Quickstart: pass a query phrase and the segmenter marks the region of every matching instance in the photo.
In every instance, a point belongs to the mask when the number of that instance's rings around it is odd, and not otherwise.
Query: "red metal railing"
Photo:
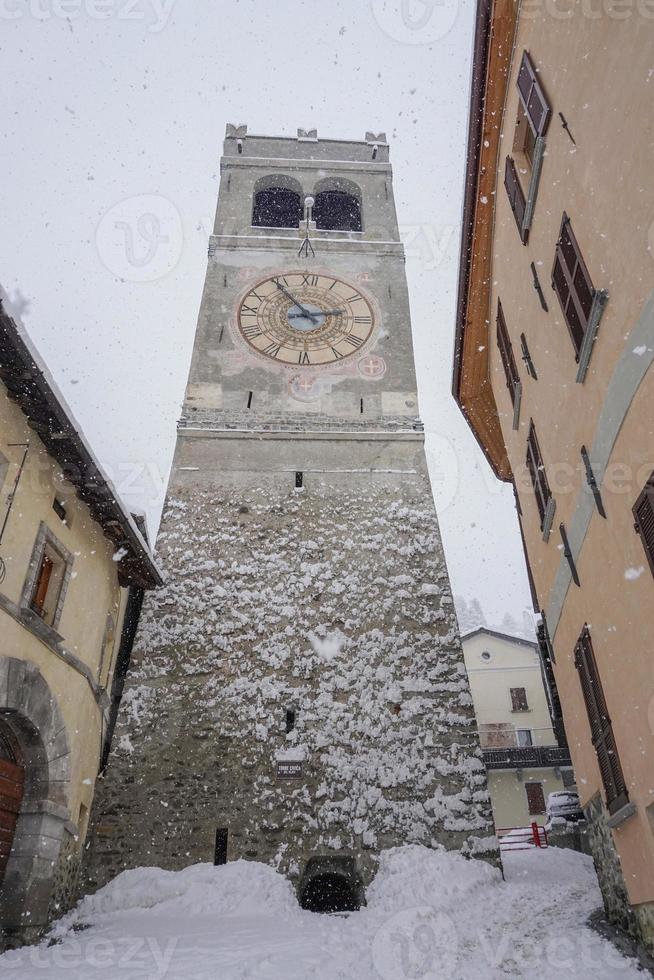
[[[532,822],[529,827],[513,828],[497,828],[496,833],[500,843],[500,851],[528,849],[534,847],[541,848],[545,848],[549,846],[548,837],[545,827],[539,826],[536,822]]]

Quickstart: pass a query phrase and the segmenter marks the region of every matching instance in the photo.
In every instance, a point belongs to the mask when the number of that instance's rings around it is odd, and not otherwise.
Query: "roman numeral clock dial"
[[[373,310],[369,302],[355,286],[331,275],[292,271],[259,281],[242,300],[237,312],[237,325],[242,338],[257,353],[283,365],[315,367],[337,363],[361,353],[372,337],[375,321]]]

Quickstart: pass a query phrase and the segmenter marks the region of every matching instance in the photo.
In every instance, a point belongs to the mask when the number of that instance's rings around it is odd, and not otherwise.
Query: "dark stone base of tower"
[[[97,791],[85,886],[96,887],[126,868],[152,864],[171,869],[214,859],[218,831],[227,830],[227,859],[246,858],[270,863],[306,887],[308,865],[329,876],[339,862],[348,867],[352,894],[370,882],[380,849],[413,842],[448,847],[496,860],[488,792],[439,533],[426,474],[421,434],[331,436],[329,442],[298,442],[289,449],[295,459],[314,458],[298,491],[288,445],[262,434],[246,440],[233,433],[199,432],[181,442],[157,547],[169,580],[166,586],[146,599],[108,770]],[[356,441],[356,470],[346,468]],[[218,445],[222,453],[222,474],[214,455]],[[393,455],[396,466],[383,465]]]

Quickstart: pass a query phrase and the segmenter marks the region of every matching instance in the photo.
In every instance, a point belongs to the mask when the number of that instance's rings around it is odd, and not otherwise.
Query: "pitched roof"
[[[511,642],[532,647],[537,649],[537,641],[514,635],[509,634],[482,626],[481,626],[471,631],[461,634],[462,641],[481,634],[485,634],[491,636]]]
[[[120,499],[85,438],[78,424],[19,319],[11,310],[11,305],[5,292],[0,287],[0,378],[6,387],[9,397],[18,404],[31,428],[36,432],[48,452],[61,467],[67,480],[75,486],[78,496],[88,507],[92,517],[123,556],[116,562],[121,585],[133,585],[143,588],[152,588],[162,584],[163,577],[135,520]]]

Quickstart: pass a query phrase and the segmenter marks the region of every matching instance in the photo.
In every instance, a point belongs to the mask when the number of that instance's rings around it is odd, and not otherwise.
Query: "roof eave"
[[[508,74],[517,18],[517,0],[478,0],[471,78],[471,93],[457,298],[453,364],[452,393],[493,471],[499,479],[509,482],[513,479],[491,384],[487,326],[489,313],[491,277],[481,274],[477,266],[491,254],[501,115],[505,100]],[[465,345],[471,316],[476,319],[475,325],[484,342]],[[490,80],[492,84],[492,124],[485,118]],[[480,173],[487,184],[490,175],[493,185],[491,193],[486,186],[480,192]],[[483,195],[485,205],[481,211],[478,206]],[[471,312],[471,294],[476,302]]]
[[[130,513],[120,499],[86,441],[71,411],[46,368],[19,319],[10,313],[10,304],[4,292],[0,290],[0,377],[9,395],[19,406],[31,428],[36,432],[48,452],[62,468],[68,481],[75,487],[78,496],[89,508],[92,517],[116,547],[117,552],[126,551],[124,556],[116,561],[121,583],[147,589],[163,584],[163,574],[152,557],[149,548]]]

